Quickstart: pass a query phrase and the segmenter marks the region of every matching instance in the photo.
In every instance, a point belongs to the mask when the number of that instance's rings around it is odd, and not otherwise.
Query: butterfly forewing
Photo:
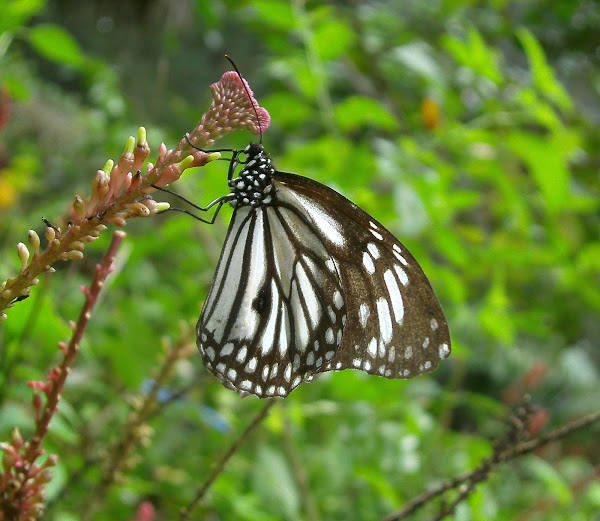
[[[413,257],[401,243],[378,222],[354,204],[330,188],[304,177],[278,172],[274,177],[274,184],[278,189],[279,204],[302,210],[319,232],[335,264],[341,280],[347,316],[341,342],[335,356],[322,370],[358,369],[390,378],[408,378],[434,369],[442,359],[450,355],[450,338],[446,319],[438,300],[427,278]]]
[[[346,312],[341,283],[335,264],[322,239],[304,213],[292,207],[266,206],[243,206],[235,209],[216,274],[197,326],[198,342],[205,365],[223,384],[243,394],[252,393],[258,396],[286,396],[303,381],[308,381],[334,358],[342,335]]]

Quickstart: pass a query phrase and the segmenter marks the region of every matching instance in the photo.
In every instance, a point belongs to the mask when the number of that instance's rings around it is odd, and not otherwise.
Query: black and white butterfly
[[[253,394],[259,397],[286,396],[299,385],[326,371],[357,369],[388,378],[409,378],[433,370],[451,351],[448,325],[440,304],[426,276],[411,254],[385,227],[336,191],[308,178],[275,170],[261,143],[252,143],[243,150],[234,152],[229,169],[230,193],[218,202],[233,204],[234,211],[213,282],[197,325],[197,343],[205,365],[225,386],[244,395]]]

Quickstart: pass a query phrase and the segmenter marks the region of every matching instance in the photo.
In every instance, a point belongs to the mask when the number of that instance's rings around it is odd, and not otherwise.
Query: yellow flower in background
[[[0,210],[7,209],[11,207],[15,204],[16,198],[16,191],[14,186],[0,171]]]

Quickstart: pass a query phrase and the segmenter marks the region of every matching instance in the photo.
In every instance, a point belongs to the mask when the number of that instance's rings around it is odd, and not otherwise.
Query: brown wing
[[[388,230],[356,205],[335,191],[313,180],[292,174],[277,172],[274,177],[278,206],[303,212],[319,233],[331,256],[341,280],[346,316],[341,342],[335,356],[322,370],[361,369],[369,373],[390,378],[408,378],[433,370],[441,359],[448,357],[451,351],[450,334],[445,316],[438,300],[426,276],[412,255]]]

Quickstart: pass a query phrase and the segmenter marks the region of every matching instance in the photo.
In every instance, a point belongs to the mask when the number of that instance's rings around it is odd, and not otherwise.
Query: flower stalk
[[[32,229],[29,233],[29,243],[33,250],[33,256],[24,243],[19,243],[17,250],[21,265],[20,272],[0,285],[0,321],[7,319],[4,310],[30,295],[30,286],[34,286],[40,274],[53,271],[52,265],[58,261],[77,260],[82,259],[85,245],[97,239],[107,226],[125,227],[128,219],[135,217],[149,217],[167,209],[167,204],[154,201],[150,194],[156,191],[156,187],[164,187],[179,179],[186,169],[203,166],[220,157],[220,153],[209,153],[202,150],[227,134],[237,130],[248,130],[257,135],[268,128],[270,121],[269,113],[259,106],[246,82],[236,72],[226,72],[220,81],[212,85],[213,100],[208,110],[194,130],[182,138],[175,149],[168,149],[164,143],[159,146],[157,163],[146,162],[151,151],[147,142],[146,129],[140,126],[136,140],[132,135],[127,139],[124,151],[116,162],[109,159],[101,170],[97,171],[91,186],[90,197],[86,200],[79,195],[75,195],[68,217],[68,224],[64,230],[46,222],[45,236],[48,242],[44,250],[40,251],[40,238]]]

